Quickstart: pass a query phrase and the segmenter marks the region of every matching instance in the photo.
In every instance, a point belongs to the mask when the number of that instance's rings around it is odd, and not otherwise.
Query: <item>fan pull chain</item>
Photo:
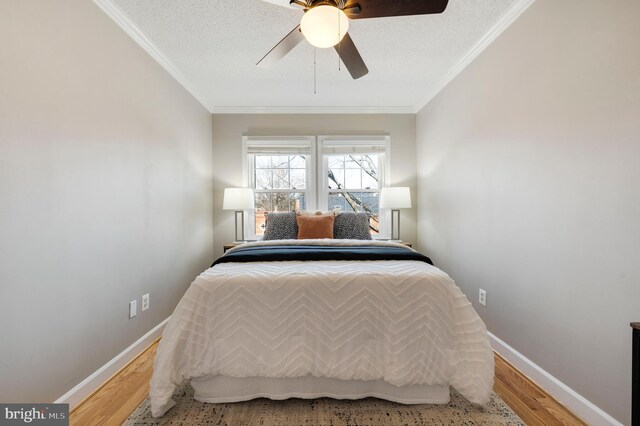
[[[337,13],[338,21],[338,40],[339,38],[338,47],[338,70],[341,71],[341,49],[340,30],[340,12]]]
[[[317,74],[316,55],[316,50],[315,46],[313,50],[314,52],[314,94],[317,94]]]

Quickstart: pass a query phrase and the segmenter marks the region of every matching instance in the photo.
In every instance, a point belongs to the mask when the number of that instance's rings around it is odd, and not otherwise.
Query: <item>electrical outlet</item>
[[[137,302],[136,300],[129,302],[129,317],[130,319],[136,316],[137,314]]]
[[[149,309],[150,297],[149,293],[147,293],[142,296],[142,301],[141,310],[144,311],[148,309]]]
[[[487,294],[486,290],[482,289],[479,289],[479,300],[478,300],[480,304],[486,307],[487,305]]]

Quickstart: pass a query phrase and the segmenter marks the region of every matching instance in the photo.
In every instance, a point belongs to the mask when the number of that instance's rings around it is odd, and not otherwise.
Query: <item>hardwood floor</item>
[[[70,425],[84,426],[89,425],[121,425],[128,417],[145,399],[148,395],[150,381],[153,369],[153,362],[159,342],[159,338],[133,360],[124,367],[100,388],[77,406],[70,414]]]
[[[494,390],[527,425],[550,425],[587,425],[576,416],[498,354],[495,354],[495,371]]]
[[[114,376],[104,385],[76,407],[70,414],[70,424],[79,426],[98,425],[119,425],[147,398],[153,362],[158,344],[157,340]],[[564,407],[500,356],[496,354],[496,361],[494,390],[520,417],[527,425],[534,426],[571,425],[586,425],[582,421]]]

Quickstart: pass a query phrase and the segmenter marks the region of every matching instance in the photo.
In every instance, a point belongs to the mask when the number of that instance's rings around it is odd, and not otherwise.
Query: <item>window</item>
[[[244,137],[243,142],[246,185],[253,188],[255,193],[255,210],[249,213],[247,234],[250,239],[259,238],[264,232],[266,211],[331,210],[338,207],[343,211],[365,212],[371,214],[370,225],[372,234],[387,237],[388,231],[383,227],[385,213],[379,211],[379,190],[387,184],[389,138],[385,136],[355,137],[322,137],[318,138],[317,147],[315,137],[279,137],[275,138],[255,137]]]
[[[313,172],[312,156],[313,138],[297,139],[278,138],[270,139],[261,139],[245,138],[246,163],[248,172],[248,185],[254,189],[255,197],[255,210],[249,213],[248,219],[249,229],[247,234],[252,240],[264,234],[265,222],[265,213],[276,211],[284,212],[299,209],[305,210],[315,208],[315,185],[313,181]]]
[[[344,138],[322,137],[320,141],[320,150],[322,157],[322,165],[321,170],[323,187],[320,193],[319,205],[329,210],[338,208],[344,211],[364,212],[370,214],[370,227],[372,235],[386,235],[379,207],[380,188],[386,185],[386,174],[388,155],[388,138]]]

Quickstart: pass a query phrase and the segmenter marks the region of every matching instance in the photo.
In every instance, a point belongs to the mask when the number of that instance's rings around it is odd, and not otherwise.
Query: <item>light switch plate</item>
[[[137,312],[137,302],[136,300],[129,302],[129,318],[132,318],[136,316]]]

